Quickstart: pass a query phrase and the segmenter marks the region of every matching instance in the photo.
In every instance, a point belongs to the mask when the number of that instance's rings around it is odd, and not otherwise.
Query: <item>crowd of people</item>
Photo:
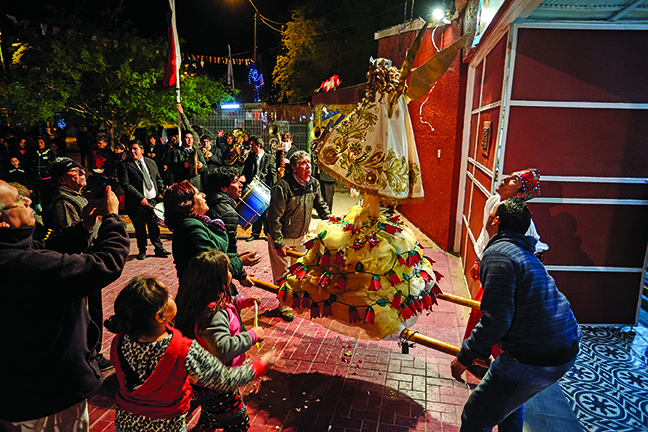
[[[254,226],[249,240],[260,240],[265,231],[274,282],[278,282],[295,259],[287,252],[301,249],[314,209],[323,220],[331,214],[321,183],[313,176],[310,154],[293,146],[289,134],[271,151],[259,137],[218,133],[214,144],[210,136],[198,137],[183,116],[182,142],[152,136],[145,142],[130,140],[110,145],[103,134],[93,139],[85,127],[76,138],[82,158],[81,163],[64,155],[45,138],[12,140],[0,144],[0,268],[7,284],[21,289],[3,290],[0,305],[0,337],[13,353],[0,358],[0,431],[53,430],[88,431],[89,421],[87,399],[98,391],[102,381],[101,371],[114,366],[118,381],[116,431],[183,431],[192,400],[203,408],[195,431],[231,430],[246,431],[251,424],[238,387],[262,375],[277,359],[272,351],[250,363],[245,361],[248,349],[265,338],[261,326],[245,330],[239,312],[259,301],[239,294],[233,279],[246,288],[253,284],[245,269],[260,262],[258,254],[238,251],[236,202],[254,177],[271,188],[270,206]],[[452,376],[463,382],[462,373],[477,360],[497,355],[486,376],[471,395],[462,414],[462,430],[521,429],[525,401],[563,376],[573,366],[579,347],[580,331],[566,299],[558,290],[540,261],[547,246],[540,242],[524,200],[538,195],[538,170],[524,170],[504,179],[487,205],[473,276],[484,285],[481,312],[451,366]],[[149,240],[157,257],[165,258],[172,254],[179,281],[178,298],[172,299],[166,287],[154,277],[137,276],[128,283],[115,300],[114,315],[104,322],[101,289],[120,277],[131,249],[118,198],[134,225],[139,260],[145,259]],[[161,245],[157,204],[164,203],[164,223],[173,232],[171,254]],[[100,354],[104,326],[115,335],[108,360]],[[289,306],[280,302],[276,314],[289,323],[294,317]],[[44,227],[36,223],[35,213],[41,213]],[[43,360],[53,367],[42,368]]]

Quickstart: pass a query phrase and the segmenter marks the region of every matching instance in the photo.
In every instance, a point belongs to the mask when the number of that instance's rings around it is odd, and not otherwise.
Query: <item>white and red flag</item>
[[[179,77],[179,70],[181,61],[179,41],[176,25],[175,0],[169,0],[168,17],[168,32],[167,55],[167,59],[163,84],[166,87],[174,86],[178,83]]]

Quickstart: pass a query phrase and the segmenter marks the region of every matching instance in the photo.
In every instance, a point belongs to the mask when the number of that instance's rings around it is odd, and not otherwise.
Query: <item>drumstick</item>
[[[256,301],[254,301],[255,314],[254,319],[254,327],[258,327],[258,302]],[[256,343],[257,349],[259,349],[259,344],[258,342]]]

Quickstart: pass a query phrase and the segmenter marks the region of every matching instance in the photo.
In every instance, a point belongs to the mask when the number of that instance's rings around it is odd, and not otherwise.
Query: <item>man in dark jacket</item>
[[[486,247],[480,266],[480,276],[484,292],[481,304],[482,318],[470,337],[464,341],[461,350],[451,364],[453,378],[463,383],[461,375],[474,360],[488,358],[493,345],[500,343],[503,351],[492,364],[487,374],[470,396],[462,413],[462,431],[488,431],[498,424],[501,431],[523,431],[523,403],[561,378],[573,365],[579,350],[580,330],[566,298],[557,288],[554,282],[534,253],[536,239],[526,235],[532,216],[521,198],[510,198],[498,205],[489,216],[487,227],[492,238]]]
[[[238,255],[237,239],[238,217],[236,210],[237,200],[240,198],[243,187],[240,181],[237,169],[233,167],[220,167],[213,172],[209,178],[209,191],[206,197],[206,202],[210,209],[206,214],[212,219],[221,219],[225,225],[227,231],[229,243],[227,253]],[[237,278],[242,285],[247,286],[253,286],[244,269]],[[254,264],[258,263],[260,257],[254,255]]]
[[[251,149],[246,160],[243,170],[243,175],[246,180],[245,188],[252,182],[255,176],[268,187],[272,188],[277,180],[277,174],[273,155],[264,151],[262,139],[255,136],[249,138]],[[265,223],[267,212],[265,210],[253,224],[251,236],[245,240],[250,241],[261,239],[261,230]]]
[[[305,252],[303,244],[305,235],[309,228],[313,207],[321,218],[326,219],[330,214],[329,209],[322,196],[319,183],[311,174],[310,156],[304,151],[298,150],[290,158],[290,169],[277,183],[273,188],[267,218],[269,255],[274,281],[278,282],[283,276],[290,265],[297,260],[287,255],[289,249]],[[280,317],[286,321],[291,321],[294,317],[289,307],[280,303]]]
[[[0,337],[3,353],[0,357],[0,430],[14,427],[9,422],[17,423],[26,430],[33,430],[36,423],[47,429],[56,421],[61,430],[72,430],[73,425],[88,424],[87,399],[98,391],[103,380],[97,364],[95,346],[98,330],[90,320],[84,298],[93,292],[101,289],[120,277],[129,251],[129,241],[125,223],[117,216],[119,201],[110,188],[106,189],[106,210],[93,253],[81,253],[90,245],[91,231],[99,210],[86,205],[83,221],[65,229],[45,242],[33,240],[35,220],[33,212],[29,207],[31,200],[18,194],[16,188],[0,180],[0,273],[3,279],[0,290]]]
[[[156,164],[153,160],[143,156],[144,148],[141,142],[133,139],[129,144],[130,159],[124,162],[118,166],[118,178],[124,192],[126,210],[134,226],[139,252],[136,259],[141,260],[146,259],[147,239],[147,230],[155,251],[155,256],[166,258],[171,254],[164,249],[160,237],[160,231],[153,209],[164,189],[164,185]]]

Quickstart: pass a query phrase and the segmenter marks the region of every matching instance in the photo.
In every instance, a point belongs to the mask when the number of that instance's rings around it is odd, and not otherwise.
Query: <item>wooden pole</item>
[[[400,336],[405,339],[412,342],[446,353],[446,354],[455,355],[460,351],[460,347],[444,342],[438,340],[422,334],[406,329],[402,331]]]

